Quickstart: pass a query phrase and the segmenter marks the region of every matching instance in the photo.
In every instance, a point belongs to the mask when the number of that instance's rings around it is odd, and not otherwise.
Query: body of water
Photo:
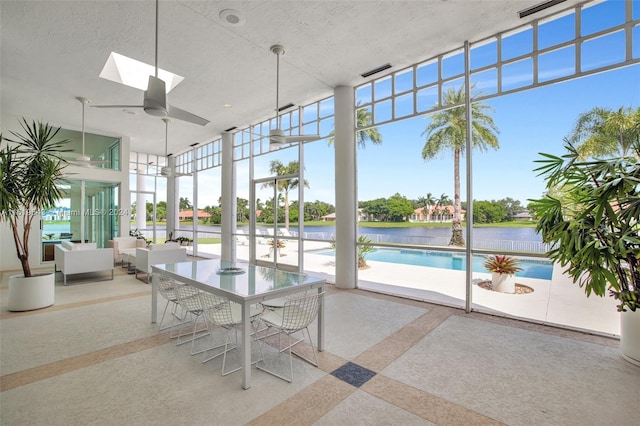
[[[425,250],[413,250],[382,248],[377,248],[366,256],[367,260],[371,260],[384,262],[422,266],[463,271],[465,270],[465,256],[450,253],[429,251]],[[551,262],[543,260],[531,259],[520,259],[520,266],[523,270],[516,273],[515,275],[521,277],[550,280],[552,276],[553,267]],[[473,255],[472,268],[473,272],[490,273],[483,266],[485,257],[481,255]],[[330,256],[335,256],[335,250],[317,250],[312,253]]]
[[[483,249],[543,253],[548,251],[548,246],[542,243],[542,238],[531,228],[478,227],[473,229],[474,249]],[[364,235],[374,243],[387,243],[417,245],[447,246],[451,235],[451,226],[429,227],[386,228],[362,227],[358,228],[359,235]],[[323,240],[329,240],[335,238],[336,226],[306,226],[304,230],[304,238]],[[206,233],[215,233],[218,237],[222,228],[218,225],[198,225],[198,233],[200,237],[213,236]],[[69,232],[70,225],[60,224],[44,224],[44,233],[54,233]],[[158,225],[156,233],[157,238],[165,238],[165,225]],[[193,229],[189,226],[183,226],[179,228],[186,235]],[[298,226],[291,226],[290,230],[294,236],[298,234]],[[149,238],[152,234],[151,226],[143,231]],[[242,226],[237,228],[249,233],[248,226]],[[259,224],[258,229],[265,230],[267,226]],[[463,237],[467,236],[463,232]]]

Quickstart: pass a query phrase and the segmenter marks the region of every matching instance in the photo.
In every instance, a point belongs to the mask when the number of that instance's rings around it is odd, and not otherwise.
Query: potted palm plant
[[[547,193],[543,198],[532,200],[530,206],[538,221],[536,229],[545,243],[549,243],[551,247],[546,256],[566,268],[565,272],[589,295],[593,293],[602,297],[608,292],[618,303],[617,308],[621,313],[621,350],[624,358],[640,366],[640,265],[638,257],[640,253],[640,160],[640,141],[636,139],[630,156],[619,155],[604,159],[583,160],[575,146],[569,140],[565,141],[566,154],[560,157],[542,153],[543,158],[536,161],[541,164],[535,171],[545,178]]]
[[[61,191],[57,185],[62,178],[66,163],[60,156],[69,140],[54,140],[60,129],[40,122],[29,123],[23,118],[20,124],[26,134],[11,132],[15,139],[0,138],[0,221],[8,223],[13,235],[17,255],[22,267],[23,274],[10,277],[9,282],[8,308],[12,311],[25,311],[51,306],[54,302],[55,275],[51,273],[43,274],[34,274],[31,269],[29,253],[29,240],[34,218],[38,224],[41,212],[53,207],[62,196]]]
[[[497,255],[493,256],[487,256],[483,264],[484,268],[492,273],[492,290],[505,293],[515,293],[515,273],[522,270],[519,266],[519,262],[516,258],[504,255]]]

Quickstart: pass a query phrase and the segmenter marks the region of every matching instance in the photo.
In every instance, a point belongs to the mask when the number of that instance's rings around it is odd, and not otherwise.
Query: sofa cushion
[[[97,249],[97,243],[75,243],[74,246],[75,247],[71,250],[93,250]]]
[[[60,244],[68,250],[72,251],[89,250],[94,250],[98,247],[96,243],[73,243],[68,241],[64,241]]]
[[[135,247],[137,238],[132,236],[126,236],[122,237],[114,237],[113,240],[114,241],[118,242],[118,244],[129,247]]]
[[[160,244],[153,244],[149,246],[149,250],[157,251],[162,250],[175,250],[175,249],[180,247],[180,243],[168,242],[170,243]]]

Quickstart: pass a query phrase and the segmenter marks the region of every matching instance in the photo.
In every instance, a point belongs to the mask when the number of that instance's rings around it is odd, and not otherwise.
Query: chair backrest
[[[233,326],[239,323],[239,318],[234,318],[231,303],[228,299],[209,293],[202,292],[200,296],[201,302],[204,308],[204,314],[206,318],[210,323],[224,327],[228,327]]]
[[[177,301],[177,296],[175,292],[175,288],[185,285],[169,277],[159,273],[158,280],[158,292],[165,298],[172,301]]]
[[[310,323],[314,321],[317,316],[319,305],[324,294],[324,292],[320,293],[312,293],[303,297],[292,299],[285,302],[282,312],[283,321],[281,327],[292,332],[306,328]]]
[[[190,312],[197,313],[201,312],[203,309],[199,296],[201,292],[196,288],[190,285],[182,285],[175,288],[176,300],[179,305],[184,309]]]

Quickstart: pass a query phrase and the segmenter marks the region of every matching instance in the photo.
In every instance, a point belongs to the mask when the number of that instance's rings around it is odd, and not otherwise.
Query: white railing
[[[531,241],[501,240],[486,240],[474,239],[473,245],[473,249],[496,250],[502,250],[512,252],[546,253],[549,249],[549,245],[541,242]],[[388,234],[361,234],[370,239],[372,243],[387,243],[407,245],[448,246],[450,239],[449,237],[408,236]]]
[[[510,252],[545,253],[551,249],[549,245],[542,242],[534,241],[500,240],[486,240],[474,239],[473,249],[480,250],[502,250]],[[381,243],[407,245],[448,247],[450,237],[437,237],[383,234],[360,234],[370,239],[373,244]],[[335,239],[335,234],[330,232],[304,232],[304,239],[330,241]],[[198,231],[196,238],[205,238],[220,237],[220,234],[215,232],[206,232]],[[192,231],[178,230],[175,234],[192,237]],[[156,235],[159,239],[165,237],[165,230],[158,230]],[[140,230],[149,239],[152,235],[151,230]],[[292,237],[297,237],[297,232],[291,231]]]

